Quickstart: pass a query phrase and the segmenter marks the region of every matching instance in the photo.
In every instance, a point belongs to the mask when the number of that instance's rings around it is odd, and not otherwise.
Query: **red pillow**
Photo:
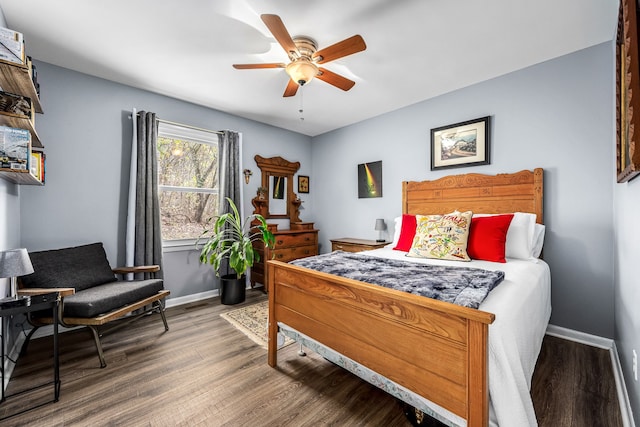
[[[417,223],[415,215],[403,214],[402,217],[402,221],[401,230],[397,245],[392,249],[401,251],[408,252],[411,248],[416,231]]]
[[[514,214],[499,215],[482,217],[473,217],[470,229],[467,247],[467,253],[473,259],[484,260],[496,262],[505,263],[505,249],[506,237],[509,226],[513,218]]]

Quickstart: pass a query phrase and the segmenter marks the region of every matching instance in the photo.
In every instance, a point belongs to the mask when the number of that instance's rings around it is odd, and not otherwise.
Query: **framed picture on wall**
[[[309,193],[309,176],[305,176],[299,175],[298,178],[298,192],[301,193]]]
[[[358,167],[358,198],[371,198],[382,197],[382,161],[377,161],[375,162],[359,164]]]
[[[489,164],[489,132],[490,118],[489,116],[476,119],[431,129],[431,170],[478,165]]]

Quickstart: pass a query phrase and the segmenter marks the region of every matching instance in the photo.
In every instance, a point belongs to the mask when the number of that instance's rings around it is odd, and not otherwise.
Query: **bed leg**
[[[299,346],[298,355],[302,357],[306,356],[306,352],[304,351],[302,343],[300,341]]]
[[[446,425],[436,419],[429,416],[413,406],[403,402],[400,402],[402,406],[404,414],[413,427],[446,427]]]

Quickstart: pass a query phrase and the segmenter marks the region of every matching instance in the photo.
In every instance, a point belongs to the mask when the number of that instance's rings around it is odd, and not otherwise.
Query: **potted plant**
[[[220,290],[222,304],[236,304],[245,301],[245,275],[247,270],[252,267],[255,262],[259,261],[259,255],[253,246],[254,242],[260,242],[269,247],[273,247],[275,240],[263,216],[258,214],[253,214],[247,217],[243,222],[236,206],[230,198],[226,198],[232,211],[211,219],[207,223],[213,223],[212,227],[205,229],[199,238],[198,243],[204,240],[199,259],[201,263],[212,265],[221,281]],[[235,274],[221,274],[220,270],[222,263],[226,260],[229,268],[235,271]]]
[[[257,194],[258,198],[262,200],[267,198],[268,190],[268,188],[267,187],[259,186],[257,189]]]

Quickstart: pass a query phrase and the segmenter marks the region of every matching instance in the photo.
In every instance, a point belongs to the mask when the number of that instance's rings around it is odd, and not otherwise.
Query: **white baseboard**
[[[596,347],[608,350],[612,348],[613,344],[613,340],[611,339],[585,333],[549,324],[546,333],[547,335],[554,336],[572,341]]]
[[[585,333],[553,325],[548,325],[546,334],[552,336],[608,350],[610,354],[620,409],[622,417],[623,427],[634,427],[635,425],[628,394],[617,349],[616,345],[614,340]]]
[[[209,298],[215,297],[219,296],[219,292],[216,288],[216,290],[208,291],[200,293],[185,296],[181,297],[167,299],[165,306],[166,308],[178,306],[189,303],[195,302]]]

